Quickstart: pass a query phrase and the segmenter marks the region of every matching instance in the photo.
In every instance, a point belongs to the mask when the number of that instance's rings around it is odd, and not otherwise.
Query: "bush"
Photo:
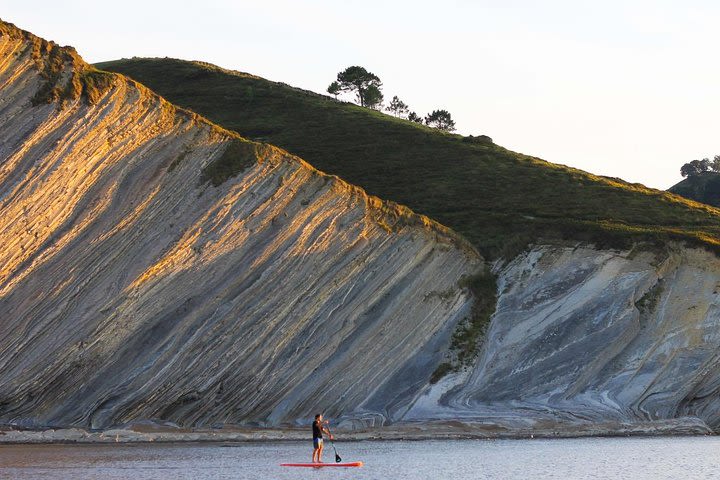
[[[200,179],[201,185],[210,182],[216,187],[223,183],[228,179],[235,176],[255,163],[257,159],[257,144],[239,139],[233,139],[228,145],[222,155],[203,168]]]
[[[472,135],[470,135],[462,138],[462,142],[467,143],[483,144],[488,145],[492,145],[493,143],[492,138],[486,135],[480,135],[476,137]]]
[[[432,374],[429,380],[430,384],[435,384],[441,379],[448,374],[454,371],[453,365],[449,362],[444,362],[440,364]]]

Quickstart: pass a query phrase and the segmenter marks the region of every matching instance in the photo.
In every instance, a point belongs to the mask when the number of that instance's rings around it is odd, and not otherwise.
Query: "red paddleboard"
[[[313,468],[330,467],[360,467],[364,465],[362,461],[357,462],[331,463],[286,463],[280,464],[280,466],[289,467],[309,467]]]

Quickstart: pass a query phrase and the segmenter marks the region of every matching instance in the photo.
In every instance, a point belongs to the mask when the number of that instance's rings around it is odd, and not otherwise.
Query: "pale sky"
[[[73,45],[89,63],[133,56],[165,56],[193,60],[201,60],[322,93],[340,70],[351,65],[362,65],[382,78],[386,100],[396,94],[421,115],[438,108],[450,110],[461,134],[488,134],[499,145],[551,161],[664,189],[680,180],[679,167],[690,160],[720,153],[720,71],[717,29],[720,22],[720,3],[708,1],[463,0],[409,1],[272,0],[252,1],[205,0],[198,2],[169,1],[5,0],[0,11],[2,19],[62,45]]]

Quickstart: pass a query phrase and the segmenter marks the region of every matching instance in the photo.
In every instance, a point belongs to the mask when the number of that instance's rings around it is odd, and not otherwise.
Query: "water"
[[[312,469],[279,467],[280,462],[306,462],[311,455],[310,443],[192,444],[93,445],[0,446],[0,479],[131,479],[135,480],[176,479],[208,480],[213,479],[402,479],[589,479],[645,479],[720,478],[720,437],[666,437],[662,438],[608,438],[553,440],[494,440],[387,442],[348,442],[336,444],[344,461],[363,460],[366,467],[345,469]],[[327,444],[324,461],[332,461],[334,456],[331,447]]]

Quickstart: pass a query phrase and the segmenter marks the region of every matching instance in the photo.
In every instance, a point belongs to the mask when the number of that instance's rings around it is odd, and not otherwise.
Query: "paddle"
[[[336,463],[338,463],[342,462],[342,458],[339,455],[334,444],[334,442],[331,437],[330,440],[330,441],[335,453],[335,459]],[[330,433],[329,429],[328,428],[328,433]]]

